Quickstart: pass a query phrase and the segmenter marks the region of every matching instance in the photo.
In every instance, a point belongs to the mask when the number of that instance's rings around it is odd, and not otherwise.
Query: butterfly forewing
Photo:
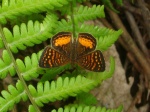
[[[84,68],[88,70],[97,72],[101,72],[105,70],[105,63],[104,58],[102,54],[99,50],[97,50],[95,51],[80,57],[76,60],[78,65],[79,65]]]
[[[76,50],[77,56],[79,56],[90,53],[91,52],[94,50],[95,50],[96,44],[96,40],[91,34],[85,33],[79,33],[76,45]]]
[[[46,47],[44,50],[40,59],[39,65],[40,67],[49,68],[56,67],[66,64],[68,62],[69,62],[68,56],[67,58],[65,55],[64,55],[55,50],[50,47]]]
[[[68,56],[69,58],[71,50],[72,38],[72,34],[69,32],[61,32],[57,34],[53,37],[52,38],[51,42],[53,43],[51,43],[53,48],[59,52],[63,54]]]

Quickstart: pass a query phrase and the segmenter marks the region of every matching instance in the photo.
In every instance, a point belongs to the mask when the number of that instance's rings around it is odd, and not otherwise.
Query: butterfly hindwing
[[[68,59],[65,55],[64,55],[55,50],[48,46],[48,47],[45,48],[40,59],[39,66],[44,68],[48,68],[57,67],[65,64],[70,61]]]
[[[88,70],[96,72],[101,72],[105,70],[105,61],[103,56],[101,52],[102,51],[97,50],[95,51],[80,57],[77,59],[77,64],[82,67]]]

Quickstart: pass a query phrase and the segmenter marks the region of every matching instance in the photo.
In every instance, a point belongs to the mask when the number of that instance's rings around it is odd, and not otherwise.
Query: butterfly
[[[51,38],[51,46],[47,46],[44,50],[40,58],[39,65],[40,67],[47,68],[58,67],[66,64],[70,62],[72,64],[76,64],[80,66],[85,69],[96,72],[101,72],[105,70],[105,61],[102,52],[99,50],[95,50],[96,46],[96,40],[91,34],[87,33],[80,33],[78,34],[78,38],[74,39],[72,33],[68,32],[59,32]]]

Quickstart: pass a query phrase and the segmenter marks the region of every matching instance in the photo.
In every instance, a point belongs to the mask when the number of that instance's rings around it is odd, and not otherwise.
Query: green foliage
[[[30,60],[29,56],[25,57],[24,63],[22,60],[18,59],[17,58],[16,63],[25,80],[29,81],[30,80],[34,78],[37,78],[39,75],[39,73],[42,73],[42,70],[38,69],[38,64],[39,56],[37,54],[33,53]],[[1,72],[0,73],[0,77],[1,79],[5,78],[8,74],[8,73],[12,76],[14,76],[16,73],[15,69],[12,62],[11,58],[7,51],[8,50],[3,50],[3,53],[2,58],[4,59],[0,59],[0,66],[1,64],[0,68]],[[38,53],[41,54],[41,53],[42,52]]]
[[[97,40],[97,49],[104,51],[108,49],[118,38],[122,31],[120,30],[116,31],[104,28],[98,26],[90,25],[85,24],[85,21],[105,17],[104,6],[94,5],[90,8],[82,5],[79,6],[75,4],[81,3],[86,0],[78,0],[74,1],[68,0],[41,0],[43,1],[35,0],[3,0],[2,5],[0,9],[0,23],[3,24],[3,29],[0,28],[1,37],[0,40],[0,47],[3,51],[0,60],[0,78],[3,79],[10,75],[13,81],[18,80],[15,84],[15,86],[9,85],[7,90],[2,90],[0,98],[0,111],[5,112],[13,109],[14,106],[22,100],[25,102],[29,99],[31,101],[31,105],[28,107],[29,112],[38,112],[36,107],[33,102],[39,107],[42,107],[46,104],[60,100],[66,100],[69,96],[77,97],[75,102],[81,104],[87,105],[91,105],[96,103],[96,99],[91,95],[88,92],[93,89],[104,80],[111,77],[113,75],[115,68],[115,63],[112,57],[110,59],[110,70],[99,73],[92,72],[86,71],[77,66],[73,68],[68,64],[60,67],[48,69],[44,69],[39,67],[39,60],[44,47],[38,46],[38,52],[34,51],[36,46],[44,42],[50,38],[55,34],[59,32],[66,31],[75,32],[77,34],[81,32],[91,33]],[[100,110],[103,112],[107,112],[105,108],[97,107],[85,106],[78,105],[70,107],[66,107],[63,109],[59,109],[58,112],[67,110],[68,112],[75,109],[78,110],[91,112],[95,110],[95,112]],[[70,9],[70,5],[73,1],[73,6],[74,13]],[[73,13],[74,23],[72,21],[71,14]],[[84,102],[83,96],[88,98]],[[27,52],[27,48],[31,52]],[[73,30],[73,24],[75,27]],[[14,53],[14,56],[10,55]],[[20,18],[24,18],[23,20]],[[54,112],[57,110],[53,110]]]
[[[46,73],[44,73],[40,81],[43,82],[46,80],[51,80],[55,78],[56,76],[56,75],[60,74],[64,71],[69,70],[67,69],[71,69],[71,68],[70,64],[65,64],[67,65],[61,66],[58,68],[58,67],[50,69],[48,69],[47,68]]]
[[[34,13],[41,13],[39,12],[50,10],[54,10],[54,8],[61,7],[66,4],[68,4],[68,0],[40,0],[42,1],[36,0],[16,0],[18,1],[12,0],[3,0],[2,3],[2,5],[0,11],[0,23],[5,24],[7,23],[7,19],[10,20],[15,19],[23,14],[26,15],[30,15]]]
[[[9,110],[13,109],[13,108],[15,104],[20,102],[21,98],[24,102],[25,101],[28,99],[27,94],[26,94],[23,86],[21,82],[19,80],[16,84],[16,87],[15,87],[11,85],[8,86],[8,91],[4,90],[1,92],[2,96],[1,98],[0,96],[0,112],[7,112]]]
[[[60,100],[65,99],[70,96],[75,96],[73,97],[78,96],[76,95],[83,92],[87,92],[92,89],[91,88],[95,87],[98,83],[92,80],[88,79],[84,78],[86,77],[81,77],[79,74],[77,77],[73,77],[69,79],[68,77],[67,77],[63,79],[60,77],[56,80],[58,81],[52,81],[51,84],[47,81],[43,84],[42,83],[38,83],[37,88],[36,90],[35,87],[31,85],[29,87],[32,96],[36,96],[34,98],[37,105],[39,106],[43,106],[43,103],[53,102],[57,100]]]
[[[42,73],[44,72],[40,69],[38,69],[39,57],[41,55],[38,55],[42,53],[41,52],[37,54],[33,53],[31,57],[31,59],[29,56],[25,57],[24,62],[22,60],[18,59],[16,61],[18,68],[21,73],[21,74],[26,81],[29,81],[30,80],[38,77],[40,73]]]
[[[13,53],[17,53],[19,48],[19,50],[25,50],[26,48],[27,47],[36,45],[34,44],[39,44],[41,43],[47,39],[51,36],[53,35],[49,32],[52,32],[54,25],[55,27],[56,21],[57,19],[55,15],[49,14],[48,14],[45,19],[43,23],[42,24],[37,21],[34,24],[33,21],[29,21],[26,26],[26,24],[22,23],[20,27],[18,25],[14,26],[13,31],[13,35],[11,32],[8,28],[5,28],[3,29],[5,37],[6,37],[7,45],[8,43],[11,50]]]
[[[80,7],[75,9],[75,11],[74,15],[75,21],[85,22],[83,21],[88,20],[96,19],[98,17],[102,17],[100,18],[105,17],[104,10],[104,6],[97,5],[99,6],[93,5],[93,7],[92,8],[86,7],[88,6],[83,6],[81,5]]]
[[[122,108],[122,106],[121,106],[116,109],[107,109],[104,107],[89,106],[75,105],[71,106],[67,106],[63,109],[64,108],[60,108],[57,110],[52,110],[52,112],[121,112]]]
[[[97,48],[101,49],[102,51],[107,50],[114,42],[115,44],[115,42],[118,38],[119,36],[122,32],[122,30],[118,30],[117,32],[112,30],[107,31],[109,30],[107,29],[103,28],[105,29],[101,29],[102,34],[103,36],[99,35],[101,36],[98,36],[97,41],[97,43],[101,43],[97,45]],[[104,35],[103,34],[104,32]]]
[[[13,64],[11,58],[8,53],[7,50],[3,50],[2,57],[0,60],[0,77],[1,79],[5,78],[8,74],[8,73],[12,76],[14,76],[16,73],[15,68],[14,70]]]

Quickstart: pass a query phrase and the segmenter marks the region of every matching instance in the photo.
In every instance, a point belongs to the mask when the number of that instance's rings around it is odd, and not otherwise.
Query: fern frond
[[[66,31],[73,32],[73,28],[72,30],[73,27],[71,22],[69,20],[69,22],[63,19],[60,21],[59,21],[56,27],[58,28],[54,30],[54,34],[55,33],[62,31]],[[76,28],[76,33],[84,32],[91,33],[92,34],[97,32],[98,34],[99,32],[96,31],[100,29],[99,28],[94,26],[93,26],[82,24],[80,27],[77,23]]]
[[[83,24],[81,26],[77,25],[76,26],[76,33],[80,33],[83,32],[92,34],[94,36],[99,37],[101,33],[99,32],[100,28],[101,27],[91,25],[87,25]],[[65,21],[67,20],[61,19],[63,20],[59,21],[56,27],[58,28],[54,30],[54,34],[55,33],[62,31],[67,31],[72,32],[73,31],[72,27],[72,23],[70,22]]]
[[[115,31],[110,29],[109,30],[108,34],[104,36],[99,36],[101,37],[97,38],[97,48],[102,50],[103,51],[107,50],[111,45],[115,43],[115,42],[122,33],[122,30]]]
[[[2,58],[0,58],[0,77],[1,79],[5,78],[8,74],[8,73],[12,76],[14,76],[16,74],[16,70],[15,70],[11,59],[9,54],[8,54],[7,50],[3,50]]]
[[[77,32],[84,32],[92,34],[94,37],[98,38],[99,37],[103,37],[108,35],[112,35],[113,33],[118,32],[111,29],[105,28],[107,27],[102,27],[91,25],[82,24],[81,26],[77,28]],[[120,31],[119,31],[120,33],[122,32]]]
[[[19,80],[16,84],[16,87],[15,87],[11,85],[8,86],[8,91],[4,90],[1,92],[2,96],[1,98],[0,96],[0,112],[7,112],[7,111],[12,109],[16,103],[20,102],[21,98],[23,101],[26,101],[28,98],[24,90],[24,87],[23,87],[21,82]]]
[[[105,17],[104,8],[104,6],[97,5],[99,6],[93,5],[92,7],[82,6],[82,5],[78,8],[77,6],[74,12],[74,17],[75,21],[82,22],[89,20],[96,19],[97,17],[101,18]]]
[[[18,16],[25,15],[31,15],[33,13],[38,13],[43,11],[52,10],[55,8],[60,7],[61,7],[66,4],[68,4],[68,0],[41,0],[43,1],[36,0],[32,1],[34,0],[15,0],[17,1],[13,0],[3,0],[2,3],[2,5],[0,9],[0,23],[5,24],[7,23],[7,19],[9,20],[17,18]]]
[[[38,66],[39,60],[39,58],[41,54],[41,50],[38,54],[33,53],[30,59],[29,56],[25,57],[24,63],[22,60],[18,59],[16,61],[18,67],[21,73],[22,76],[23,74],[24,79],[28,81],[32,79],[33,78],[37,78],[41,72],[42,74],[43,72],[43,71],[41,68],[40,70]],[[11,76],[14,76],[16,73],[16,71],[14,67],[11,59],[7,51],[8,50],[3,50],[2,60],[1,58],[0,61],[0,78],[5,78],[8,74],[9,72]]]
[[[36,103],[37,103],[38,106],[43,106],[43,103],[46,103],[51,101],[52,102],[56,101],[57,100],[61,100],[68,97],[69,96],[75,96],[80,93],[83,92],[87,92],[96,86],[98,83],[92,80],[86,79],[85,77],[81,77],[80,75],[75,78],[76,77],[73,77],[70,79],[67,77],[63,79],[60,77],[54,82],[53,80],[50,84],[47,80],[43,85],[42,83],[38,83],[37,87],[37,91],[31,84],[29,87],[29,89],[34,98]]]
[[[110,31],[110,29],[103,27],[102,27],[91,25],[82,24],[82,25],[77,28],[77,32],[84,32],[92,34],[94,37],[98,37],[108,35],[108,33],[112,33],[108,31]]]
[[[35,44],[39,44],[41,43],[53,35],[50,33],[53,29],[54,25],[55,26],[57,19],[58,18],[54,15],[48,15],[45,19],[45,20],[42,25],[37,21],[34,23],[31,21],[28,22],[27,27],[23,22],[20,27],[17,24],[13,29],[13,34],[6,28],[3,29],[8,45],[13,53],[17,53],[19,48],[19,50],[25,50],[27,46],[34,46]]]
[[[122,108],[124,107],[120,106],[116,109],[107,109],[104,107],[89,106],[75,105],[71,105],[73,106],[67,106],[63,109],[64,108],[58,108],[60,109],[56,110],[55,109],[50,112],[120,112],[124,109]]]
[[[38,78],[36,77],[40,76],[38,75],[44,71],[41,69],[40,70],[38,66],[39,60],[39,58],[41,54],[41,50],[40,52],[36,54],[34,53],[31,55],[31,59],[29,56],[25,57],[24,62],[22,60],[18,59],[16,61],[18,68],[21,73],[21,74],[26,81],[28,81],[34,78]]]
[[[71,68],[70,64],[65,64],[67,65],[62,66],[49,69],[46,70],[46,73],[44,73],[40,81],[42,82],[54,79],[56,76],[57,75],[62,73],[63,71],[71,69]],[[63,74],[63,76],[64,76],[64,75]]]
[[[67,20],[62,19],[62,20],[57,22],[56,30],[55,28],[53,32],[54,32],[55,35],[57,32],[63,31],[67,31],[72,32],[73,31],[72,27],[72,23],[70,22],[65,21]]]
[[[104,10],[104,6],[97,5],[99,6],[94,5],[94,6],[90,8],[86,6],[87,7],[81,6],[78,8],[76,8],[74,12],[75,12],[74,17],[75,21],[83,22],[84,21],[94,19],[98,17],[105,17]],[[66,20],[62,19],[59,23],[58,21],[58,25],[57,29],[54,30],[56,30],[55,33],[62,31],[68,31],[73,32],[72,28],[73,28],[72,26],[72,22],[71,21],[67,22]],[[77,23],[76,26],[77,27],[79,27]]]

